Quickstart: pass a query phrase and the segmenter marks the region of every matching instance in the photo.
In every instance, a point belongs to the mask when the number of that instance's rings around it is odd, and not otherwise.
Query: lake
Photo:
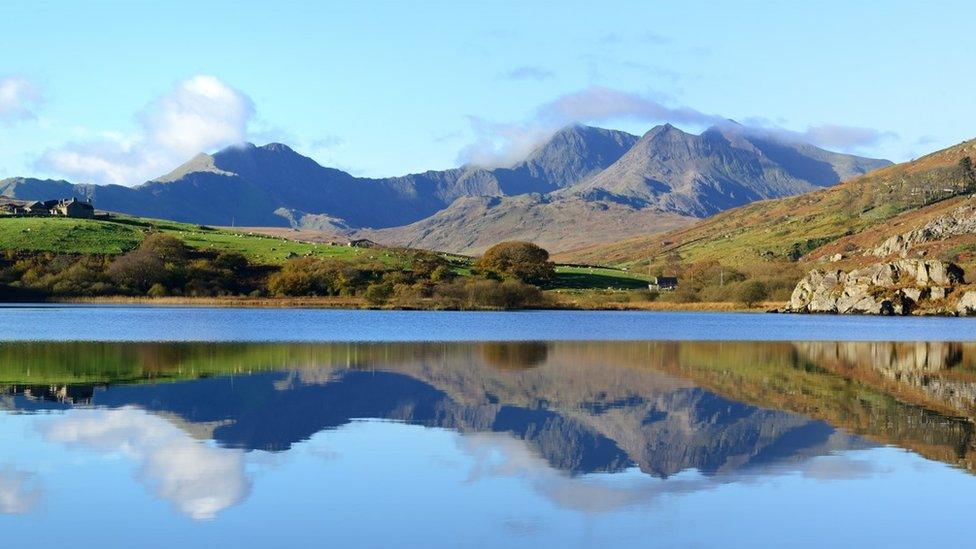
[[[0,535],[9,546],[79,544],[92,547],[330,546],[384,547],[713,546],[967,546],[971,495],[976,492],[976,341],[976,323],[967,319],[895,319],[744,314],[564,312],[444,313],[303,310],[19,306],[0,308]]]

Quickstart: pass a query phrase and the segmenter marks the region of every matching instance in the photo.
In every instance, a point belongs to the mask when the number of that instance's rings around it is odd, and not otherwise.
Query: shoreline
[[[129,305],[246,308],[301,308],[367,310],[421,310],[428,311],[456,309],[371,306],[361,297],[301,297],[261,298],[232,296],[222,297],[190,297],[178,296],[157,297],[107,296],[100,297],[51,299],[39,302],[49,304],[99,305]],[[553,306],[525,309],[530,310],[562,310],[684,312],[735,312],[747,313],[770,312],[783,304],[777,302],[766,302],[750,308],[734,302],[709,302],[679,303],[652,301],[612,302],[598,305],[558,300]],[[466,310],[496,310],[488,308]]]

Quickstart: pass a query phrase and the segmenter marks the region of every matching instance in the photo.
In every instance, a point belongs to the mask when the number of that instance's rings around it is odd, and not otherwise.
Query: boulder
[[[955,309],[957,314],[965,316],[973,315],[976,311],[976,291],[970,290],[971,291],[966,291],[958,301]]]
[[[798,283],[793,292],[787,310],[793,312],[896,315],[908,314],[919,309],[921,304],[930,299],[944,299],[955,285],[963,281],[963,271],[956,265],[935,260],[901,259],[893,262],[880,262],[845,273],[838,270],[814,269]]]
[[[903,288],[902,291],[902,295],[909,300],[915,303],[919,303],[927,293],[928,289],[916,288]]]

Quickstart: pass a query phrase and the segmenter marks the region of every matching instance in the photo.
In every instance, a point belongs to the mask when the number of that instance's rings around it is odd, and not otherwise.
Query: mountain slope
[[[777,141],[772,138],[748,135],[738,127],[713,128],[700,135],[688,134],[668,124],[651,129],[612,165],[577,183],[547,194],[458,201],[430,217],[406,226],[356,234],[384,242],[465,253],[478,253],[500,240],[529,239],[557,252],[581,248],[641,234],[653,234],[692,224],[696,219],[758,200],[806,193],[839,182],[842,178],[890,165],[890,162],[834,153],[810,145]]]
[[[661,234],[636,238],[561,254],[559,260],[629,265],[661,265],[678,258],[685,263],[714,259],[726,265],[742,266],[787,260],[791,252],[802,254],[801,261],[818,261],[841,254],[841,265],[862,262],[864,252],[881,244],[885,239],[923,225],[958,208],[969,188],[969,179],[960,166],[961,159],[976,157],[976,140],[971,140],[910,162],[884,168],[819,191],[799,196],[757,202],[718,214],[686,228]]]
[[[446,208],[427,218],[409,225],[387,229],[355,231],[354,236],[395,245],[434,250],[448,250],[460,253],[479,253],[498,242],[506,240],[524,240],[533,242],[549,250],[558,251],[570,246],[578,247],[616,240],[638,232],[651,233],[677,228],[693,223],[694,219],[674,213],[635,208],[629,205],[608,201],[590,201],[575,197],[553,200],[548,195],[527,194],[511,197],[468,197],[459,199]]]
[[[607,169],[568,192],[581,196],[597,196],[697,217],[705,217],[726,209],[758,200],[799,194],[837,183],[846,177],[886,166],[890,162],[830,153],[809,145],[775,141],[748,135],[738,127],[711,128],[700,135],[689,134],[668,124],[651,129],[622,157]]]
[[[99,209],[141,216],[212,225],[292,227],[347,234],[368,234],[380,241],[462,252],[478,251],[500,240],[528,237],[559,251],[675,228],[700,217],[760,199],[807,192],[887,163],[829,152],[815,147],[752,135],[731,124],[693,136],[669,125],[656,127],[640,138],[623,132],[577,125],[558,131],[520,163],[504,168],[466,167],[387,178],[361,178],[319,164],[282,144],[232,146],[211,155],[200,154],[168,174],[135,187],[79,185],[58,181],[17,178],[0,181],[0,196],[33,200],[73,196],[92,199]]]
[[[200,154],[168,174],[133,188],[118,186],[73,185],[68,182],[19,178],[0,181],[0,196],[33,200],[72,195],[93,199],[100,209],[180,221],[224,225],[280,226],[301,225],[307,215],[312,225],[324,223],[333,228],[366,227],[389,227],[411,223],[436,213],[460,197],[515,195],[530,192],[547,192],[573,183],[613,163],[637,140],[636,136],[616,131],[576,125],[560,131],[524,161],[510,168],[487,169],[471,167],[378,179],[358,178],[340,170],[324,167],[277,142],[260,147],[249,144],[229,147],[212,155]]]

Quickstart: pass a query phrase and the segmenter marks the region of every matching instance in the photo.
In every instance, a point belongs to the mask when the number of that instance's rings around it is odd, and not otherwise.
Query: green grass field
[[[57,218],[17,218],[0,218],[0,248],[5,250],[89,254],[118,254],[136,247],[143,238],[144,230],[124,224],[79,219]]]
[[[108,220],[94,220],[45,217],[0,217],[0,249],[21,252],[47,252],[65,254],[120,254],[136,248],[148,232],[157,231],[178,237],[192,248],[214,252],[231,251],[240,253],[257,265],[280,265],[289,258],[303,256],[340,259],[367,259],[393,265],[397,259],[394,251],[382,249],[358,248],[297,241],[278,237],[169,221],[145,219],[125,216],[115,216]],[[560,265],[556,269],[556,278],[547,289],[638,289],[646,287],[647,276],[619,269]],[[452,264],[456,273],[462,276],[471,276],[471,258],[445,254]]]
[[[595,267],[586,267],[559,265],[556,268],[556,278],[550,286],[553,289],[639,289],[647,288],[648,280],[646,275],[619,269]]]
[[[217,229],[190,224],[118,216],[109,220],[94,220],[59,218],[0,217],[0,250],[78,254],[120,254],[135,248],[149,231],[158,231],[179,237],[191,247],[202,250],[239,252],[258,264],[277,265],[291,257],[307,255],[340,259],[370,258],[382,261],[392,261],[392,256],[382,250],[357,248],[300,242],[262,235],[247,234],[224,229]]]

